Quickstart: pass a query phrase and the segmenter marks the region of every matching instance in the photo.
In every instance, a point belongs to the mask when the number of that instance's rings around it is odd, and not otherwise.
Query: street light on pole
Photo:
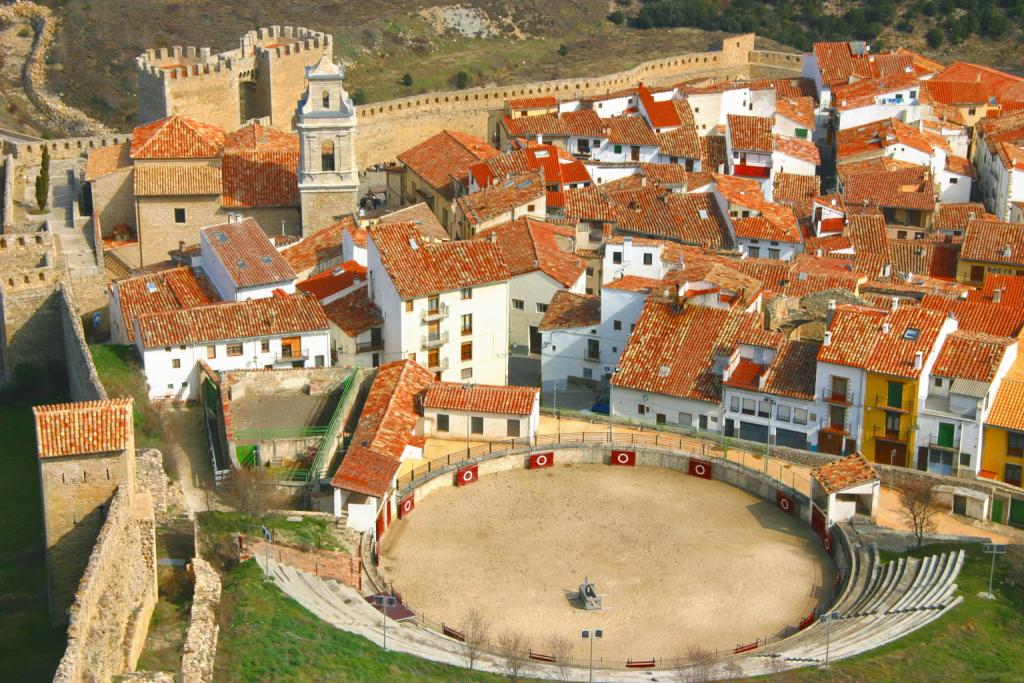
[[[603,637],[603,629],[596,629],[592,630],[582,630],[581,635],[582,639],[589,640],[590,644],[589,667],[589,674],[588,679],[589,683],[593,683],[593,654],[594,640],[599,639]]]
[[[269,580],[270,576],[269,557],[269,549],[272,539],[272,535],[269,529],[265,526],[261,526],[261,530],[265,540],[265,580]]]
[[[839,612],[833,610],[833,612],[822,614],[820,617],[820,621],[826,624],[827,633],[825,657],[823,667],[825,670],[829,669],[830,642],[831,626],[832,621],[839,620],[842,618]]]
[[[995,599],[993,590],[994,567],[997,554],[1005,554],[1007,546],[1004,544],[995,544],[987,543],[983,545],[983,552],[992,555],[989,583],[987,593],[983,593],[980,597],[993,600]]]
[[[373,598],[373,604],[383,609],[383,649],[386,653],[387,649],[386,633],[387,633],[386,623],[388,616],[388,608],[397,606],[397,598],[393,596],[383,595],[375,595]]]

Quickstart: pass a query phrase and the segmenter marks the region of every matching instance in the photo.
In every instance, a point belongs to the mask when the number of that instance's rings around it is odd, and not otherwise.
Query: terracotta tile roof
[[[902,307],[895,311],[884,311],[840,305],[837,309],[830,328],[832,335],[830,344],[822,346],[817,357],[819,361],[861,368],[882,374],[911,378],[919,377],[921,370],[914,367],[915,353],[921,351],[926,357],[933,348],[946,316],[941,313],[921,307]],[[889,331],[883,331],[886,323]]]
[[[352,437],[351,444],[331,482],[333,487],[380,498],[385,494],[400,466],[400,460],[405,449],[413,440],[420,414],[418,403],[420,394],[434,381],[434,374],[411,359],[384,364],[379,367],[359,417],[358,425]]]
[[[455,131],[445,130],[398,155],[398,159],[409,169],[418,175],[430,186],[446,198],[451,199],[454,194],[453,178],[465,184],[469,169],[475,163],[496,156],[499,152],[480,138]]]
[[[921,301],[921,306],[946,313],[951,311],[957,319],[959,330],[963,331],[984,333],[995,336],[1016,337],[1024,327],[1024,308],[1017,304],[995,304],[990,301],[960,300],[951,300],[938,294],[927,294]]]
[[[725,138],[721,135],[708,135],[700,137],[699,141],[701,154],[700,155],[702,167],[706,172],[717,173],[725,171],[725,166],[727,162],[727,152]]]
[[[787,340],[780,345],[777,353],[764,374],[765,381],[763,391],[770,394],[810,400],[815,398],[815,377],[818,351],[821,343],[813,340]]]
[[[815,103],[813,97],[797,97],[792,99],[784,98],[776,99],[776,114],[791,121],[809,130],[815,129],[814,115]]]
[[[502,119],[502,124],[509,135],[514,137],[525,136],[568,137],[570,133],[568,128],[558,116],[553,114],[515,117],[506,115]]]
[[[154,166],[146,164],[135,164],[133,172],[134,193],[136,197],[151,196],[168,196],[221,195],[222,186],[221,169],[217,166],[194,164],[179,164]]]
[[[187,309],[140,315],[137,320],[144,349],[238,339],[246,339],[309,332],[326,332],[328,328],[327,320],[318,302],[310,296],[296,294],[203,306]]]
[[[1024,431],[1024,354],[1019,354],[1000,384],[985,424],[992,426],[1019,431]]]
[[[377,306],[370,300],[368,287],[364,286],[323,306],[324,312],[327,318],[353,339],[359,334],[373,328],[383,326],[383,318]]]
[[[999,117],[981,119],[976,125],[976,133],[985,143],[991,153],[996,153],[996,147],[998,143],[1003,142],[1018,144],[1024,137],[1024,111],[1016,111]]]
[[[734,267],[738,262],[721,259],[701,259],[691,261],[682,268],[670,271],[663,280],[665,284],[675,286],[678,293],[686,298],[717,292],[720,301],[743,308],[748,307],[762,291],[762,282],[747,275],[740,269]],[[710,291],[706,285],[712,286]]]
[[[775,149],[774,151],[793,158],[817,165],[821,163],[818,147],[813,142],[777,135],[773,136]]]
[[[920,174],[922,167],[913,163],[882,156],[875,156],[870,158],[839,162],[837,173],[841,182],[845,183],[850,178],[857,175],[870,175],[903,170],[914,173]]]
[[[659,146],[659,139],[643,118],[634,116],[632,117],[616,117],[606,120],[608,131],[608,140],[610,144],[617,145],[650,146]]]
[[[813,204],[820,191],[820,177],[779,172],[774,177],[772,198],[774,202],[791,208],[798,219],[809,218],[813,213]]]
[[[656,290],[663,285],[662,280],[634,275],[626,275],[612,280],[602,285],[602,289],[610,289],[643,293],[648,293]]]
[[[662,185],[676,185],[684,188],[688,186],[688,175],[684,166],[678,164],[646,163],[641,162],[640,165],[640,170],[643,177]],[[628,176],[631,178],[637,178],[637,176]]]
[[[954,155],[947,155],[946,159],[945,170],[963,176],[976,177],[976,171],[973,165],[968,159]]]
[[[748,314],[694,305],[678,306],[671,302],[653,297],[648,299],[623,352],[617,373],[613,375],[612,384],[616,387],[716,403],[720,402],[722,378],[713,372],[716,358],[730,355],[743,332],[763,327],[763,316],[759,313]]]
[[[844,198],[847,205],[859,204],[892,208],[918,209],[926,211],[933,210],[935,206],[935,198],[930,174],[925,167],[870,174],[861,174],[849,176],[844,179]]]
[[[500,184],[486,186],[476,192],[458,197],[457,203],[469,224],[474,226],[528,204],[538,202],[545,197],[545,188],[542,175],[539,171],[526,175],[512,176]]]
[[[115,399],[33,406],[38,457],[43,458],[101,453],[121,451],[130,447],[133,441],[133,399],[129,397],[120,397]]]
[[[1019,224],[996,221],[975,219],[968,222],[960,257],[963,260],[1016,265],[1024,265],[1024,224]]]
[[[701,159],[701,141],[697,133],[695,126],[692,122],[692,113],[691,121],[669,131],[658,133],[659,150],[662,155],[673,156],[689,159]],[[680,105],[688,108],[688,104],[684,101]]]
[[[590,326],[599,324],[601,320],[600,312],[601,298],[597,295],[578,294],[562,290],[556,291],[550,302],[547,310],[539,325],[539,331]]]
[[[933,374],[941,377],[973,380],[983,382],[992,382],[1007,350],[1016,342],[1009,337],[998,337],[976,332],[957,331],[948,335],[932,369]]]
[[[879,97],[888,93],[919,87],[918,75],[912,73],[901,73],[893,75],[857,81],[846,85],[840,85],[833,88],[832,100],[836,110],[840,112],[874,105]]]
[[[563,192],[565,205],[563,211],[566,217],[582,221],[616,221],[616,211],[597,186],[592,185],[579,188],[568,189]]]
[[[130,154],[130,144],[126,142],[120,144],[101,147],[90,151],[88,155],[83,179],[87,182],[124,170],[130,169],[132,165]]]
[[[937,77],[924,82],[923,88],[934,101],[950,105],[982,105],[988,103],[988,89],[984,83],[975,80],[967,81],[941,80]]]
[[[475,239],[493,240],[499,249],[511,276],[537,271],[543,272],[564,287],[569,288],[576,282],[586,269],[587,265],[585,260],[559,247],[556,236],[564,233],[564,228],[540,220],[524,217],[495,226],[480,233]]]
[[[637,89],[638,100],[647,116],[651,126],[655,129],[673,127],[681,125],[681,121],[673,99],[659,101],[655,100],[651,92],[644,84],[640,83]]]
[[[117,293],[122,319],[125,323],[128,343],[134,343],[134,319],[142,314],[177,310],[210,304],[219,300],[208,280],[188,267],[183,266],[122,279],[110,285]]]
[[[713,179],[717,188],[722,196],[731,204],[735,204],[747,208],[754,209],[764,203],[764,199],[760,183],[753,179],[726,175],[714,174]]]
[[[800,243],[802,240],[799,228],[791,209],[787,209],[790,213],[791,220],[787,223],[781,222],[774,222],[764,215],[744,218],[734,219],[733,223],[737,238],[777,241],[793,243]]]
[[[1024,89],[1024,79],[1019,76],[985,66],[964,62],[955,62],[933,78],[929,83],[929,87],[941,82],[946,81],[957,83],[979,83],[986,88],[985,93],[987,97],[993,97],[997,102],[1002,103],[1020,100],[1022,89]],[[954,89],[953,99],[968,96]]]
[[[424,201],[410,206],[396,210],[383,216],[378,220],[376,224],[413,223],[422,235],[440,240],[449,240],[449,235],[428,205]],[[353,242],[361,247],[366,247],[367,232],[361,229],[359,235],[353,234]]]
[[[427,388],[424,397],[423,407],[444,410],[479,412],[497,414],[522,415],[530,415],[537,400],[540,389],[533,387],[473,384],[469,390],[462,383],[448,382],[435,382]]]
[[[538,96],[536,97],[530,97],[509,99],[507,102],[508,107],[513,110],[521,110],[541,108],[558,107],[558,101],[556,97],[552,96]]]
[[[320,301],[345,290],[360,282],[367,282],[367,268],[353,260],[351,260],[313,275],[306,279],[296,283],[297,288],[311,295]]]
[[[871,78],[871,71],[866,60],[855,58],[851,52],[849,42],[815,42],[812,49],[816,60],[823,84],[829,88],[849,82],[851,76],[862,78]]]
[[[934,219],[933,226],[940,230],[965,230],[969,221],[974,219],[995,220],[995,217],[988,214],[983,204],[971,202],[964,203],[941,203],[937,209]]]
[[[857,452],[851,455],[826,464],[812,471],[812,475],[824,491],[829,494],[835,493],[879,480],[879,476],[872,464],[867,461],[861,453]]]
[[[969,294],[969,301],[986,302],[994,302],[995,290],[1000,290],[1000,304],[1008,306],[1017,306],[1024,307],[1024,277],[1014,275],[986,273],[980,289],[972,290]]]
[[[601,138],[607,137],[607,132],[604,123],[595,111],[588,109],[561,113],[559,117],[570,135],[578,137]]]
[[[204,227],[200,231],[238,289],[293,281],[296,276],[291,267],[272,244],[267,236],[255,219],[250,217],[239,221]]]
[[[695,263],[707,260],[718,262],[721,258],[717,255],[702,248],[662,239],[653,239],[634,236],[616,235],[607,238],[605,243],[609,245],[617,245],[622,244],[629,238],[634,246],[657,247],[661,249],[661,258],[662,262],[681,267],[684,262],[691,262]]]
[[[619,230],[652,237],[669,239],[706,248],[732,248],[732,239],[727,222],[720,210],[713,193],[671,193],[663,197],[658,197],[651,188],[645,188],[630,198],[619,198],[617,212]]]
[[[769,154],[773,151],[773,138],[772,131],[774,119],[767,117],[727,114],[727,126],[732,149],[759,152]]]
[[[462,288],[506,281],[511,276],[498,246],[486,240],[465,240],[450,242],[433,242],[425,240],[412,222],[372,226],[369,234],[380,254],[381,262],[401,299],[406,300]]]
[[[470,174],[479,187],[486,187],[526,173],[542,170],[545,186],[548,190],[547,199],[548,208],[564,206],[564,191],[575,185],[592,183],[587,170],[583,163],[564,150],[554,145],[531,143],[527,146],[515,148],[471,167]]]
[[[137,127],[133,130],[130,153],[132,159],[187,159],[220,157],[225,141],[225,133],[223,128],[181,116],[176,115]]]
[[[280,252],[281,257],[290,265],[295,272],[300,273],[315,268],[317,264],[335,259],[342,255],[343,241],[343,235],[346,231],[362,233],[364,242],[360,245],[365,247],[365,232],[357,226],[355,219],[352,215],[347,215],[336,223],[317,231],[294,244],[287,247]]]
[[[281,132],[251,123],[227,135],[222,162],[223,192],[222,204],[226,207],[278,207],[299,205],[297,173],[299,158],[299,141],[297,135]]]

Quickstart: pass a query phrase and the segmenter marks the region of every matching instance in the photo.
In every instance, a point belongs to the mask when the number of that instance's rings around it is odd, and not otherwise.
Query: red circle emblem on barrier
[[[780,498],[779,503],[780,508],[785,511],[789,511],[790,507],[790,503],[788,498]]]
[[[695,473],[700,476],[704,476],[706,472],[705,466],[701,464],[697,464],[694,468]]]
[[[467,470],[462,473],[462,480],[465,482],[469,482],[473,480],[475,474],[473,470]]]
[[[539,467],[543,467],[548,464],[548,459],[546,455],[538,455],[535,459],[535,465]]]
[[[405,500],[402,505],[402,509],[404,513],[407,513],[412,510],[413,504],[411,500]]]
[[[823,537],[823,546],[826,551],[829,552],[831,551],[831,540],[828,536],[824,536],[826,537]]]
[[[628,464],[630,460],[629,454],[623,452],[619,452],[616,457],[617,462],[621,464]]]

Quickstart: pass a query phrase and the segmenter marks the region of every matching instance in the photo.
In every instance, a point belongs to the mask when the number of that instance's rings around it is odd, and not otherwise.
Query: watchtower
[[[130,397],[105,400],[37,406],[33,408],[43,505],[51,620],[55,623],[63,623],[105,518],[105,513],[116,490],[121,486],[131,498],[136,488],[133,401]]]
[[[326,53],[316,65],[306,71],[308,87],[298,106],[296,124],[300,139],[300,154],[298,179],[302,216],[302,234],[306,236],[332,224],[342,216],[355,210],[359,183],[355,157],[356,113],[352,101],[343,87],[344,73],[341,65],[334,63]]]

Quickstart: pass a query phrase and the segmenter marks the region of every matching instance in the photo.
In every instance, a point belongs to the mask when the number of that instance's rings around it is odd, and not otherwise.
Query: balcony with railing
[[[893,430],[875,425],[872,429],[872,436],[877,439],[888,441],[905,443],[909,441],[911,437],[911,430]]]
[[[428,368],[431,372],[437,373],[445,371],[449,368],[449,361],[447,357],[439,358],[437,365],[429,365]]]
[[[840,383],[833,383],[830,379],[823,392],[823,399],[825,402],[844,405],[848,406],[853,405],[853,392],[848,382],[844,385]]]
[[[439,348],[448,342],[448,331],[437,333],[432,333],[421,336],[421,348],[424,350]]]
[[[309,351],[305,349],[294,350],[289,347],[283,347],[281,351],[273,355],[273,364],[288,364],[296,362],[305,362],[309,357]]]
[[[356,352],[361,353],[377,351],[383,350],[384,346],[383,339],[380,339],[363,342],[356,342]]]
[[[439,306],[421,311],[421,322],[432,322],[441,320],[447,317],[449,311],[448,306],[444,304],[440,304]]]
[[[876,395],[874,403],[875,406],[891,412],[912,413],[913,399],[905,399],[898,402],[890,400],[889,395]]]
[[[765,179],[771,176],[771,166],[765,166],[750,164],[737,163],[733,163],[733,175],[743,177]]]

